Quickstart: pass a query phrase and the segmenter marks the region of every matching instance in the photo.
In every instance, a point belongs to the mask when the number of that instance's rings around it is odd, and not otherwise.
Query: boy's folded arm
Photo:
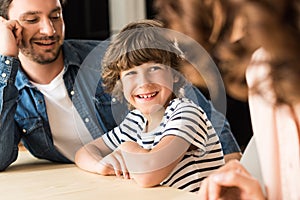
[[[122,144],[119,148],[122,150],[122,154],[131,177],[137,182],[137,184],[143,187],[150,187],[158,185],[167,177],[169,176],[172,171],[180,161],[183,157],[185,153],[188,149],[190,145],[187,141],[177,136],[170,135],[162,138],[160,142],[151,150],[147,150],[141,147],[135,142],[126,142]]]
[[[75,159],[75,164],[80,168],[87,171],[95,173],[99,173],[101,165],[100,162],[104,156],[105,156],[112,152],[105,144],[102,139],[103,138],[99,138],[87,144],[82,147],[76,152]]]

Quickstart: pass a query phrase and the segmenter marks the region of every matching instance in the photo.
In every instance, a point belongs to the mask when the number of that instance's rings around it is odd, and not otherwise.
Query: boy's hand
[[[0,33],[1,37],[0,44],[0,54],[6,56],[17,57],[19,52],[19,47],[21,43],[22,37],[22,27],[17,20],[7,20],[0,16]]]
[[[116,149],[115,151],[106,156],[102,159],[101,158],[100,164],[101,166],[99,172],[101,175],[117,175],[115,176],[120,177],[122,176],[126,179],[130,179],[130,175],[128,171],[124,160],[120,149]]]

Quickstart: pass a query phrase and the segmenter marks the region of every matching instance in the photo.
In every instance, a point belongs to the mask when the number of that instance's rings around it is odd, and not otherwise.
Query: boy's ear
[[[121,80],[118,80],[116,83],[114,88],[112,92],[111,91],[112,96],[114,96],[118,101],[123,102],[124,100],[123,89],[123,85]]]
[[[175,83],[179,82],[179,76],[178,75],[174,75],[174,79],[173,82]]]

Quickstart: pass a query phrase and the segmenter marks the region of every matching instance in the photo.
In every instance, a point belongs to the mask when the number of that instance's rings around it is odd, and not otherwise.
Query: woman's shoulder
[[[246,72],[246,77],[247,83],[249,88],[252,88],[258,80],[264,80],[267,78],[270,71],[270,65],[269,67],[267,60],[268,62],[269,57],[267,53],[263,48],[259,48],[254,52],[252,56]]]

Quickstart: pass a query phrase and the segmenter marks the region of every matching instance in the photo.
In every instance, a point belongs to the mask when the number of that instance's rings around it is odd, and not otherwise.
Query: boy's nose
[[[145,73],[141,74],[137,77],[137,82],[140,86],[150,83],[149,76],[148,78],[147,74],[143,74]]]

